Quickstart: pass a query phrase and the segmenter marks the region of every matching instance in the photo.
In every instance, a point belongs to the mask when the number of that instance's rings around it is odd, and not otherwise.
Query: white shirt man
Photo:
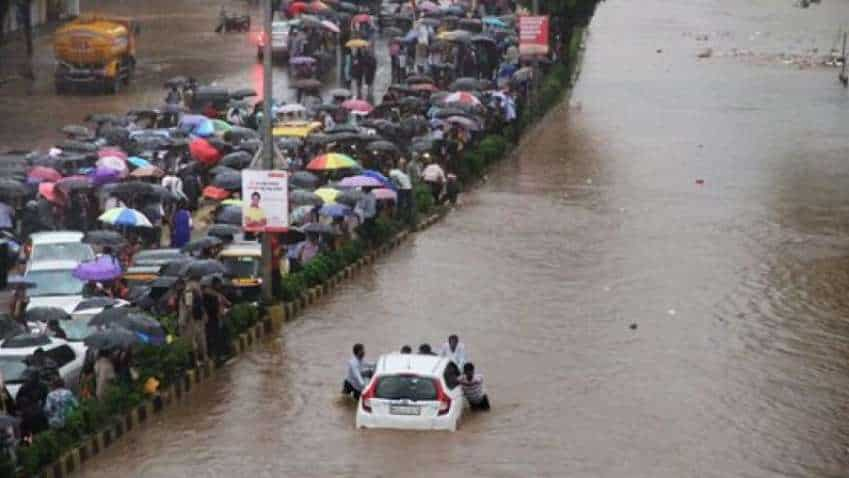
[[[441,356],[451,358],[461,371],[467,361],[464,344],[459,341],[457,335],[452,335],[447,342],[442,345],[438,354]]]

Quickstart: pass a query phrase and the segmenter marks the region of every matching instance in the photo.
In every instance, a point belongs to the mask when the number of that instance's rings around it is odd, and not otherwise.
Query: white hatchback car
[[[58,368],[59,374],[63,379],[67,387],[75,392],[79,392],[79,384],[80,374],[85,363],[87,348],[82,342],[68,342],[64,340],[45,336],[29,337],[23,336],[24,341],[13,338],[0,342],[0,371],[3,375],[6,387],[14,400],[24,380],[23,374],[27,367],[25,360],[39,348],[43,350],[48,358],[52,360]]]
[[[28,290],[29,308],[42,306],[62,308],[70,314],[74,313],[76,308],[83,299],[84,282],[71,275],[79,263],[75,260],[52,260],[50,261],[41,261],[31,264],[25,275],[25,279],[35,284],[34,288]]]
[[[464,410],[464,396],[459,382],[460,370],[449,358],[430,355],[406,354],[393,353],[381,356],[376,365],[374,374],[359,400],[355,419],[357,428],[382,428],[455,431]]]
[[[83,242],[84,234],[78,231],[49,231],[31,234],[25,248],[27,256],[27,270],[40,262],[62,260],[74,261],[79,263],[95,259],[95,253],[91,245]]]

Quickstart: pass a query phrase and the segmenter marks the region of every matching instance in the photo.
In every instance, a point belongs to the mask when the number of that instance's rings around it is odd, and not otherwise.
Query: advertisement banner
[[[549,16],[519,16],[519,49],[520,55],[547,55],[549,52]]]
[[[288,191],[287,172],[275,170],[246,170],[242,170],[243,222],[243,230],[251,232],[285,232],[288,227]]]

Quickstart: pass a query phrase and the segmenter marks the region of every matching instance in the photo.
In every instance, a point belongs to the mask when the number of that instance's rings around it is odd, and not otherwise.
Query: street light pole
[[[274,149],[272,131],[273,120],[272,115],[272,57],[271,42],[272,20],[273,13],[271,0],[262,0],[263,20],[263,107],[262,137],[263,141],[262,152],[262,169],[269,170],[274,169]],[[273,254],[270,233],[262,233],[262,274],[263,278],[262,289],[262,299],[264,304],[271,304],[273,300],[272,279],[273,270],[272,266]]]

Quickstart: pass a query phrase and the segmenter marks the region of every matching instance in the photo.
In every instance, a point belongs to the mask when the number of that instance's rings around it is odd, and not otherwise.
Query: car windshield
[[[82,341],[97,330],[96,327],[90,326],[88,325],[91,318],[64,320],[59,322],[61,329],[66,333],[68,341]]]
[[[94,259],[94,254],[90,245],[79,242],[69,242],[67,243],[41,244],[34,247],[30,259],[31,263],[54,260],[72,260],[78,262],[88,261]]]
[[[50,296],[62,296],[81,295],[84,286],[83,282],[73,277],[71,269],[62,269],[60,270],[43,270],[31,271],[26,274],[26,279],[35,284],[34,288],[28,290],[29,297]]]
[[[379,378],[375,391],[375,396],[380,399],[397,400],[404,399],[416,401],[436,401],[438,395],[433,379],[412,375],[387,375]]]
[[[0,356],[0,371],[6,384],[15,383],[23,382],[22,375],[27,366],[24,362],[25,356]]]
[[[229,275],[238,278],[253,278],[258,277],[260,262],[257,258],[242,256],[240,257],[230,257],[222,258],[222,262],[226,269]]]

